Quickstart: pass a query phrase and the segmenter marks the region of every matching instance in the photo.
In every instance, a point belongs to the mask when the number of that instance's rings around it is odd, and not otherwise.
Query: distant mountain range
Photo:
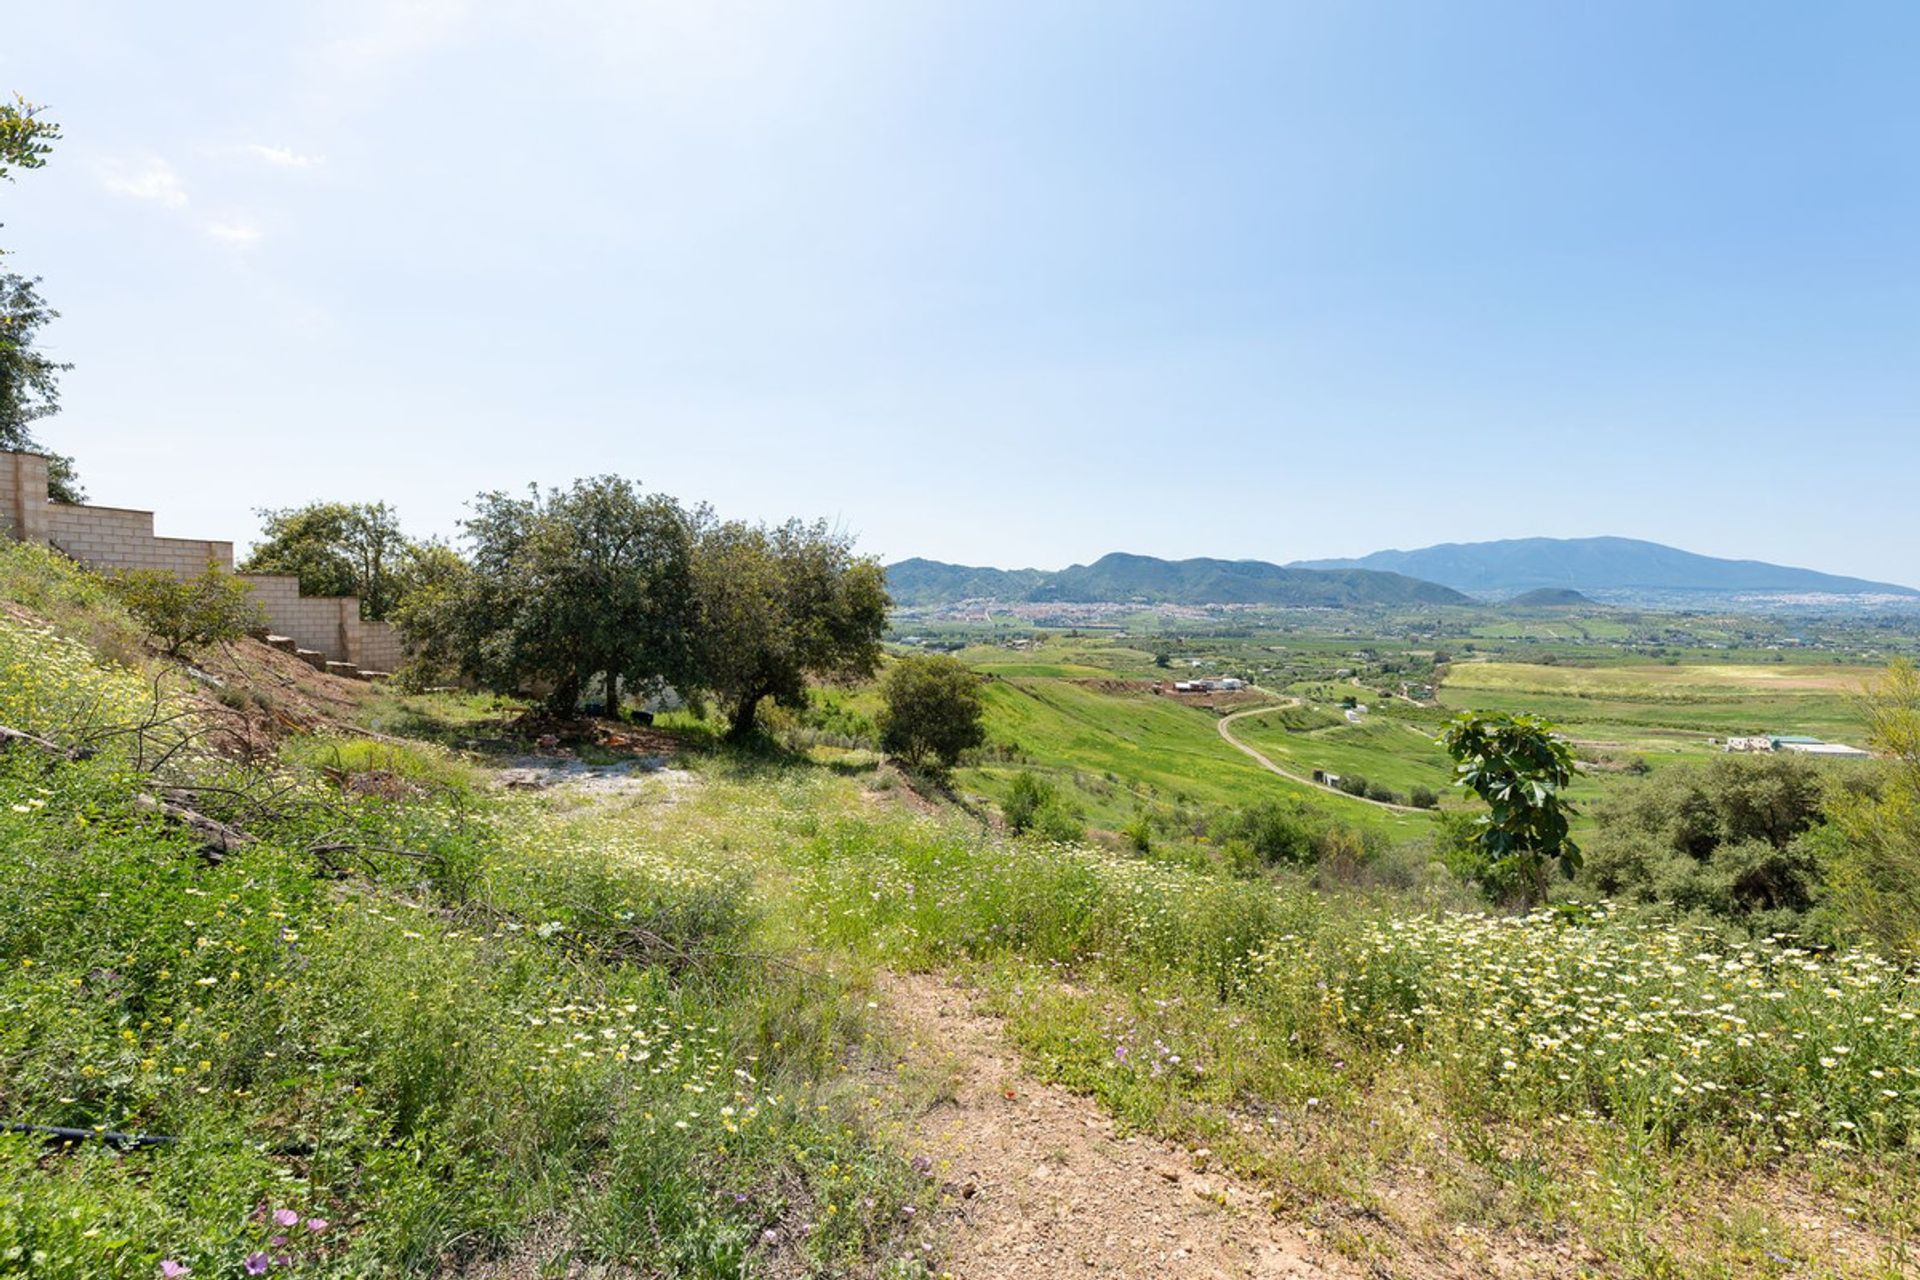
[[[1700,555],[1651,542],[1617,537],[1573,539],[1531,538],[1474,543],[1443,544],[1413,551],[1384,550],[1356,559],[1297,561],[1287,567],[1297,569],[1336,570],[1365,569],[1400,573],[1477,595],[1500,598],[1544,588],[1569,589],[1602,599],[1638,594],[1803,594],[1920,596],[1915,588],[1748,560],[1733,560]]]
[[[1574,605],[1585,602],[1699,602],[1714,598],[1786,596],[1920,597],[1915,588],[1750,560],[1717,559],[1642,540],[1603,537],[1578,539],[1534,538],[1435,546],[1413,551],[1381,551],[1358,559],[1297,561],[1285,566],[1256,560],[1189,559],[1173,561],[1118,552],[1058,571],[974,567],[916,558],[888,566],[888,585],[897,604],[917,608],[974,599],[1022,603],[1258,604],[1305,607],[1469,603],[1475,597],[1535,605]]]
[[[967,599],[1041,603],[1251,604],[1339,607],[1370,604],[1468,604],[1468,597],[1451,588],[1389,571],[1350,568],[1320,569],[1281,566],[1261,561],[1202,559],[1172,561],[1113,552],[1092,563],[1055,571],[972,567],[916,558],[887,566],[888,588],[897,604],[910,607],[948,604]]]

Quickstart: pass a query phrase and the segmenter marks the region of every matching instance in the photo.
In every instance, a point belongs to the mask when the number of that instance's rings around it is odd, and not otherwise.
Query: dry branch
[[[255,843],[255,837],[192,809],[142,793],[133,797],[133,804],[139,810],[155,814],[187,828],[202,839],[202,855],[210,862],[219,862],[228,853]]]

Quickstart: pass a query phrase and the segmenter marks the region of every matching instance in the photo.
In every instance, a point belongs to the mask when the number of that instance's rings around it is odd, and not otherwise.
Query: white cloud
[[[188,196],[179,176],[165,160],[158,157],[151,157],[138,163],[119,161],[109,162],[102,171],[102,181],[109,191],[132,198],[154,202],[169,208],[178,208],[188,204]]]
[[[325,156],[300,154],[288,148],[252,143],[245,146],[246,151],[262,161],[279,167],[296,168],[310,168],[325,164]]]
[[[225,221],[208,222],[205,227],[207,234],[218,240],[235,245],[250,245],[260,241],[263,233],[257,225],[243,219]]]

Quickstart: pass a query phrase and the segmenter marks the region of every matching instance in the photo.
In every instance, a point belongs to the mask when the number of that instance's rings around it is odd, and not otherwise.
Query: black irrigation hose
[[[179,1139],[173,1136],[145,1134],[131,1134],[108,1131],[18,1123],[9,1123],[4,1126],[4,1132],[22,1134],[37,1134],[64,1145],[76,1145],[82,1142],[96,1139],[117,1149],[170,1145],[178,1143]]]
[[[109,1131],[20,1123],[0,1124],[0,1132],[44,1136],[51,1145],[72,1147],[91,1140],[97,1140],[117,1150],[176,1145],[183,1141],[176,1136],[153,1134],[132,1134]],[[314,1148],[311,1143],[291,1143],[268,1150],[267,1154],[279,1156],[299,1156],[312,1155]]]

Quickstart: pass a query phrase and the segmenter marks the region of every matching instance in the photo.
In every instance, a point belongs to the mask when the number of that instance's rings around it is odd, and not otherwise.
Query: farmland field
[[[1452,766],[1435,739],[1448,716],[1469,709],[1542,714],[1573,740],[1586,762],[1569,795],[1583,811],[1576,825],[1590,831],[1592,805],[1647,772],[1719,753],[1719,739],[1732,734],[1797,733],[1850,744],[1865,740],[1857,693],[1880,667],[1862,655],[1843,662],[1815,653],[1693,645],[1684,661],[1637,656],[1626,642],[1635,631],[1626,617],[1478,620],[1470,634],[1524,639],[1528,662],[1483,651],[1432,670],[1432,657],[1445,643],[1359,628],[1351,620],[1303,619],[1158,634],[1037,630],[988,642],[972,631],[956,656],[986,677],[987,725],[997,756],[960,771],[959,782],[993,804],[1021,771],[1037,771],[1062,781],[1095,830],[1118,830],[1135,812],[1190,805],[1238,808],[1271,796],[1295,797],[1340,820],[1393,841],[1419,838],[1432,820],[1384,809],[1269,772],[1219,738],[1217,714],[1273,701],[1273,710],[1236,719],[1234,735],[1283,769],[1309,779],[1315,770],[1364,779],[1405,799],[1416,786],[1435,791],[1443,810],[1472,807],[1451,785]],[[1229,674],[1253,681],[1257,689],[1210,707],[1150,693],[1151,684]],[[1398,695],[1406,679],[1436,683],[1432,700],[1420,705]],[[1348,698],[1371,707],[1359,724],[1346,723],[1341,703]],[[1729,633],[1703,625],[1717,645]]]
[[[1733,734],[1798,733],[1845,741],[1858,739],[1863,731],[1856,695],[1875,672],[1858,666],[1724,666],[1647,664],[1599,667],[1484,662],[1454,664],[1439,692],[1449,708],[1530,711],[1550,717],[1573,734],[1652,746]]]

